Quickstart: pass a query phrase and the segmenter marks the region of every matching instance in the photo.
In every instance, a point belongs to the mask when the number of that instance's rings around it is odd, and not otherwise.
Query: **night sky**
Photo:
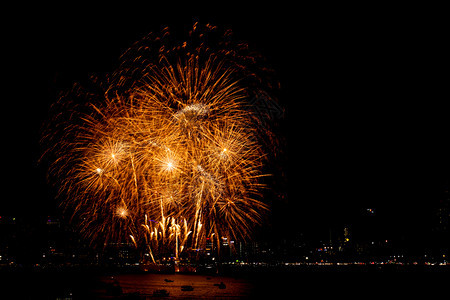
[[[279,100],[286,112],[277,133],[285,141],[282,147],[283,158],[277,161],[275,188],[281,194],[274,207],[272,220],[276,229],[293,235],[301,232],[327,236],[328,228],[351,224],[366,207],[376,208],[381,227],[393,234],[407,231],[413,234],[428,223],[449,183],[450,173],[450,126],[448,88],[448,64],[446,38],[443,34],[444,20],[432,10],[385,9],[365,8],[358,10],[314,8],[261,7],[244,10],[228,8],[225,12],[205,13],[180,9],[176,14],[159,9],[123,9],[119,6],[112,12],[77,7],[61,9],[36,7],[12,12],[11,21],[2,24],[1,44],[2,74],[1,86],[2,170],[0,215],[45,216],[57,212],[53,191],[46,182],[44,165],[37,164],[42,151],[39,146],[40,128],[48,117],[49,105],[56,100],[58,92],[76,81],[85,81],[90,74],[114,71],[121,53],[146,34],[168,26],[183,37],[195,21],[231,28],[236,39],[248,42],[250,47],[262,54],[275,71],[281,84]]]

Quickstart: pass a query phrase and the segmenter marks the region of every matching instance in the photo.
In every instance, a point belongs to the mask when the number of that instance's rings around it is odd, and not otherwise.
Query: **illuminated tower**
[[[437,226],[438,231],[443,233],[446,232],[448,233],[449,229],[450,209],[450,194],[448,190],[448,189],[444,191],[444,196],[440,202],[439,206],[437,210],[437,216],[438,222]]]
[[[349,226],[345,226],[344,229],[344,245],[348,245],[351,241],[351,233],[350,228]]]
[[[435,229],[435,246],[437,251],[436,254],[438,259],[444,261],[448,261],[449,252],[450,244],[449,238],[450,234],[450,228],[449,224],[450,216],[450,195],[448,187],[444,192],[444,194],[439,203],[436,213],[436,219],[437,223]]]

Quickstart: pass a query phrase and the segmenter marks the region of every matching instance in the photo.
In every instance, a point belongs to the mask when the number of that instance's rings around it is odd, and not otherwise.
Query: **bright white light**
[[[118,216],[123,218],[127,217],[128,213],[127,209],[123,207],[121,207],[117,209],[117,214]]]
[[[187,117],[191,114],[198,115],[206,115],[209,113],[209,109],[207,105],[199,103],[195,103],[197,104],[191,104],[186,106],[182,109],[178,111],[175,113],[175,117],[179,118],[179,117],[183,115],[186,117]]]
[[[173,171],[171,170],[175,169],[175,165],[171,159],[168,159],[164,164],[163,169],[167,171]]]

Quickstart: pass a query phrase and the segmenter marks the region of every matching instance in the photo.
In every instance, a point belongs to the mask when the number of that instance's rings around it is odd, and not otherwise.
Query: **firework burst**
[[[189,34],[191,41],[171,45],[167,40],[167,29],[158,37],[151,35],[134,45],[122,56],[120,67],[107,78],[94,80],[94,88],[88,89],[77,86],[60,98],[52,125],[43,139],[52,145],[47,151],[54,161],[50,172],[56,180],[64,205],[80,223],[83,233],[92,240],[111,241],[127,241],[147,249],[153,259],[168,249],[175,249],[176,256],[188,249],[204,248],[207,239],[215,237],[218,247],[220,237],[246,239],[251,237],[252,228],[261,222],[263,213],[269,208],[262,200],[262,168],[268,148],[262,135],[270,136],[270,130],[261,126],[261,118],[250,104],[250,97],[260,92],[261,78],[255,75],[256,57],[248,54],[245,45],[233,46],[226,38],[217,51],[207,47],[202,39],[205,33],[198,33],[197,45],[192,42],[198,29],[197,23]],[[216,28],[206,25],[205,30],[211,32]]]

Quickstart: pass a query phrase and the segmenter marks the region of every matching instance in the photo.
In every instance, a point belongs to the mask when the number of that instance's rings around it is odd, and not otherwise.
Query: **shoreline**
[[[307,273],[348,272],[352,273],[357,272],[394,272],[404,273],[412,272],[416,273],[425,272],[446,272],[450,271],[450,264],[374,264],[352,263],[316,263],[302,264],[296,263],[266,264],[225,264],[217,265],[212,267],[203,265],[197,266],[190,271],[185,271],[175,272],[175,270],[170,268],[166,268],[162,271],[151,270],[147,271],[142,270],[139,266],[125,267],[73,266],[56,265],[46,266],[30,266],[0,267],[0,274],[18,274],[61,273],[89,273],[97,275],[120,274],[185,274],[210,275],[222,275],[224,276],[236,274],[269,273]]]

